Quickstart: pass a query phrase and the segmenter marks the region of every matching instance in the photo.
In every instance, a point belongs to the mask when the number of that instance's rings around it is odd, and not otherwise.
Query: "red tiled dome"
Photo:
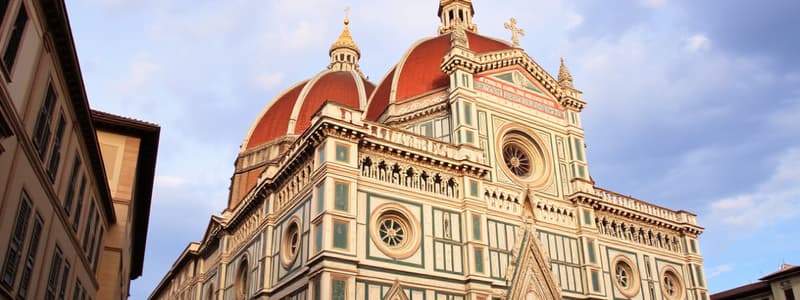
[[[287,135],[300,135],[311,125],[311,117],[319,110],[326,100],[331,100],[355,109],[364,110],[367,98],[375,88],[374,84],[363,78],[359,73],[352,71],[333,71],[327,70],[312,78],[301,82],[283,92],[271,102],[253,124],[243,144],[242,150],[248,150]],[[292,120],[296,122],[291,126]]]
[[[400,61],[379,84],[374,94],[370,98],[369,105],[366,111],[367,119],[372,120],[377,120],[388,106],[392,103],[404,101],[434,90],[447,87],[449,83],[449,77],[439,69],[444,57],[451,47],[450,40],[450,34],[445,34],[436,37],[424,39],[418,42],[411,47]],[[504,42],[476,34],[471,32],[467,32],[469,48],[478,53],[509,49],[513,47]]]

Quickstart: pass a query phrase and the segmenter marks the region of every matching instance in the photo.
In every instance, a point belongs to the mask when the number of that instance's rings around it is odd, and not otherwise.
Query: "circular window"
[[[282,263],[285,268],[290,268],[294,263],[298,255],[300,247],[300,240],[301,242],[300,234],[299,219],[295,217],[289,223],[286,227],[284,231],[281,253]]]
[[[411,213],[405,207],[395,204],[384,204],[375,209],[371,217],[371,230],[370,235],[372,240],[383,253],[394,258],[407,258],[418,250],[420,243],[419,226]]]
[[[548,161],[550,156],[545,148],[540,145],[546,145],[536,134],[527,130],[513,126],[507,126],[500,130],[500,134],[497,140],[498,157],[500,168],[514,181],[519,184],[527,186],[531,188],[540,188],[546,186],[549,182],[554,169]]]
[[[614,259],[614,267],[613,272],[614,278],[614,283],[620,293],[629,298],[636,296],[638,294],[640,285],[638,274],[633,267],[633,262],[628,258],[624,256],[619,256]]]
[[[525,149],[520,145],[516,143],[509,143],[504,145],[503,152],[503,158],[507,168],[515,175],[520,177],[524,177],[530,175],[531,165],[531,159],[526,149]]]
[[[661,285],[662,291],[665,297],[670,300],[675,299],[682,299],[683,295],[683,285],[678,275],[676,270],[671,266],[667,266],[662,270],[661,275]]]
[[[409,223],[400,216],[393,214],[386,214],[379,222],[378,234],[379,234],[381,241],[389,247],[394,248],[399,248],[406,244],[408,241],[406,234],[409,230]]]

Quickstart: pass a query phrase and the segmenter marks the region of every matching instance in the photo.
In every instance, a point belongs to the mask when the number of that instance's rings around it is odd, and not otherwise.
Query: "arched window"
[[[210,284],[208,289],[207,290],[205,299],[210,300],[214,299],[214,287],[213,283],[211,284]]]
[[[235,281],[236,299],[247,299],[248,295],[248,262],[246,257],[241,260],[239,264]]]

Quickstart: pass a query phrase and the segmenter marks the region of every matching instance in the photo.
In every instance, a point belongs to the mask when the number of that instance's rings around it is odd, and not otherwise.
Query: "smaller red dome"
[[[447,87],[449,83],[448,75],[441,71],[440,66],[447,52],[451,49],[450,34],[445,34],[431,38],[423,39],[412,46],[397,65],[379,84],[375,93],[371,96],[366,114],[368,120],[377,120],[391,103],[401,102],[438,89]],[[467,31],[468,42],[470,50],[480,53],[504,50],[513,48],[510,44]]]
[[[311,125],[311,119],[327,100],[331,100],[357,110],[365,110],[367,98],[375,88],[374,84],[365,79],[357,71],[336,71],[326,70],[313,78],[301,82],[293,86],[282,93],[266,108],[253,124],[243,144],[243,150],[251,149],[287,135],[300,135]]]

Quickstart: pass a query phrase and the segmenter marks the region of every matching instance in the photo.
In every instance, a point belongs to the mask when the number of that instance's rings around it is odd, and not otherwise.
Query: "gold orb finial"
[[[353,40],[349,30],[349,26],[350,22],[349,18],[350,8],[348,5],[344,10],[345,14],[344,23],[344,27],[339,37],[332,45],[330,49],[330,53],[337,49],[344,48],[350,49],[354,51],[358,54],[360,54],[359,50],[356,44]]]

